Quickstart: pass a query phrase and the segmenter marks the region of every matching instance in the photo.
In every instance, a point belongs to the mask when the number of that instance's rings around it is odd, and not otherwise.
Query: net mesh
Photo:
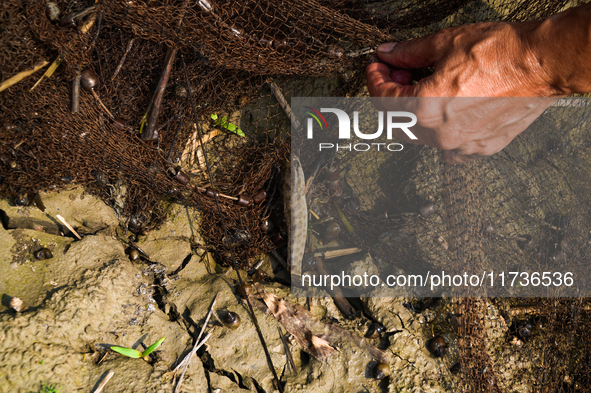
[[[193,1],[55,1],[61,16],[91,10],[76,19],[79,27],[67,28],[48,18],[46,1],[7,0],[0,3],[0,81],[36,65],[37,61],[62,59],[57,71],[30,91],[43,70],[0,93],[0,155],[1,195],[13,202],[41,191],[61,189],[72,183],[82,185],[114,207],[121,216],[136,220],[141,228],[152,229],[164,222],[168,205],[174,200],[201,208],[202,232],[221,264],[230,264],[230,246],[242,268],[250,268],[254,257],[278,247],[260,227],[261,218],[268,216],[281,228],[283,210],[277,189],[282,163],[289,157],[289,120],[268,87],[271,80],[279,86],[288,101],[293,96],[365,96],[364,66],[370,49],[384,41],[411,39],[446,27],[479,21],[522,20],[545,17],[562,9],[569,1],[460,0],[386,1],[339,0],[294,2],[209,0]],[[413,146],[387,162],[376,156],[337,159],[344,195],[338,200],[359,235],[347,235],[346,241],[371,252],[378,260],[392,254],[405,255],[407,265],[415,263],[455,268],[461,260],[480,267],[492,262],[507,270],[525,258],[538,260],[541,267],[561,263],[567,258],[581,264],[589,260],[590,210],[587,195],[591,184],[590,137],[583,131],[586,119],[574,112],[568,119],[574,125],[562,136],[547,128],[522,135],[501,153],[475,163],[453,166],[443,165],[434,149]],[[458,340],[459,366],[453,391],[476,392],[591,392],[591,362],[589,306],[587,299],[515,298],[509,299],[461,298],[454,301],[455,327],[443,324],[435,329],[452,329]],[[178,50],[162,100],[157,127],[162,127],[157,142],[142,141],[139,132],[162,72],[168,51]],[[110,118],[92,92],[81,90],[79,113],[71,114],[72,83],[80,69],[92,68],[100,80],[94,91],[116,120]],[[222,217],[218,214],[214,200],[202,190],[210,186],[226,196],[255,195],[262,187],[273,200],[243,207],[221,196]],[[334,205],[320,202],[336,195],[322,180],[321,174],[310,193],[311,208],[324,215],[337,216]],[[436,214],[426,218],[416,214],[415,200],[436,203]],[[495,319],[505,325],[504,335],[491,334],[491,304],[500,312]],[[179,165],[192,181],[186,186],[168,173]],[[309,173],[315,156],[304,148],[301,153],[305,171]],[[523,324],[531,324],[535,334],[516,343]],[[222,219],[236,241],[224,241]],[[228,124],[238,126],[248,137],[238,137]],[[213,181],[206,174],[205,151],[209,159]],[[80,28],[92,19],[95,23],[86,33]],[[227,120],[214,123],[211,114]]]

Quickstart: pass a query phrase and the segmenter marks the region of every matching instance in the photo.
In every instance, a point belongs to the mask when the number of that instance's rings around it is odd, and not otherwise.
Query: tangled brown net
[[[339,96],[363,94],[365,61],[370,50],[383,41],[411,39],[445,27],[479,21],[520,20],[546,17],[565,7],[567,0],[537,1],[499,0],[480,2],[464,0],[380,1],[346,0],[281,2],[213,0],[187,1],[56,1],[62,16],[94,7],[71,29],[46,17],[47,1],[8,0],[0,3],[0,82],[40,62],[62,58],[57,71],[31,91],[43,70],[0,93],[0,194],[14,202],[41,191],[60,189],[71,183],[82,185],[115,207],[121,217],[131,217],[150,230],[163,222],[171,199],[201,208],[203,234],[222,263],[230,263],[224,229],[247,232],[249,240],[232,246],[241,268],[249,268],[253,257],[276,247],[260,229],[260,219],[271,213],[278,222],[282,210],[276,189],[282,162],[289,156],[288,138],[290,122],[270,90],[269,81],[277,82],[287,99],[293,96]],[[591,142],[583,132],[555,135],[548,129],[523,136],[502,153],[476,163],[450,167],[441,164],[434,149],[411,147],[390,162],[342,160],[339,164],[346,195],[339,200],[361,199],[362,215],[353,204],[342,208],[362,236],[351,236],[346,240],[381,257],[391,254],[405,255],[408,264],[468,261],[477,266],[492,262],[507,268],[521,258],[537,257],[545,265],[564,257],[583,263],[589,260],[590,205],[586,195],[591,184],[588,148]],[[485,299],[465,298],[456,300],[454,314],[461,365],[453,392],[591,392],[591,357],[589,303],[586,299]],[[164,67],[164,60],[171,49],[178,50],[160,108],[158,142],[143,141],[138,133]],[[92,68],[99,78],[95,93],[117,120],[110,119],[91,92],[81,90],[79,113],[70,113],[72,83],[80,69]],[[197,187],[211,186],[227,196],[254,195],[262,188],[275,197],[269,210],[267,202],[241,207],[232,200],[220,198],[221,216],[214,200]],[[486,304],[494,304],[508,328],[507,337],[490,338],[490,309]],[[428,219],[403,214],[417,209],[415,201],[440,201],[436,215]],[[510,341],[524,323],[544,326],[518,346]],[[168,172],[177,165],[192,178],[188,185],[177,182]],[[319,179],[311,193],[314,199],[335,196]],[[308,172],[315,156],[303,150],[305,168]],[[244,139],[228,129],[227,123],[235,124],[247,135]],[[210,115],[228,116],[226,126],[215,124]],[[364,196],[376,194],[380,196],[368,207],[362,203]],[[399,234],[385,241],[375,242],[387,231]],[[393,206],[398,218],[380,216]],[[79,28],[93,17],[94,23],[86,33]],[[380,176],[359,169],[380,167]],[[331,204],[318,210],[336,216]],[[533,246],[521,246],[527,234]],[[365,182],[361,178],[378,178],[377,184]],[[210,178],[204,156],[209,158]]]

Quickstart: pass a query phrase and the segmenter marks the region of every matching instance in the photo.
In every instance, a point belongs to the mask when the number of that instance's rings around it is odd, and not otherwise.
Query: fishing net
[[[59,64],[55,72],[31,90],[45,68],[0,93],[0,194],[16,204],[27,204],[39,191],[58,190],[77,183],[112,205],[134,232],[162,225],[171,200],[200,208],[203,236],[221,264],[250,268],[254,257],[285,245],[285,223],[278,184],[289,149],[290,121],[270,88],[275,83],[287,100],[299,96],[365,96],[364,67],[373,48],[383,41],[412,39],[445,27],[480,21],[521,20],[547,17],[571,3],[564,0],[540,2],[503,0],[480,2],[464,0],[384,1],[335,0],[319,2],[307,0],[294,2],[209,0],[189,1],[55,1],[60,16],[54,18],[45,1],[8,0],[0,3],[0,82],[45,61]],[[588,133],[584,133],[585,118],[575,113],[570,115],[571,131],[559,134],[547,128],[524,134],[500,154],[467,165],[445,166],[434,149],[412,145],[389,161],[367,155],[366,162],[338,155],[331,163],[339,168],[341,190],[328,187],[323,166],[310,192],[310,207],[320,214],[338,217],[338,205],[357,233],[342,235],[349,244],[368,250],[379,260],[390,254],[403,255],[408,264],[472,263],[475,267],[493,262],[506,269],[524,258],[535,258],[543,266],[568,260],[583,263],[589,260],[590,209],[587,196],[591,180]],[[591,361],[589,307],[587,299],[515,298],[507,299],[457,298],[448,316],[456,323],[442,323],[438,329],[450,329],[457,338],[460,365],[449,372],[456,377],[455,392],[591,392]],[[71,113],[72,85],[80,70],[93,69],[99,81],[93,92],[81,89],[78,113]],[[145,141],[148,115],[154,111],[156,92],[168,59],[173,58],[154,126],[159,138]],[[306,174],[314,171],[315,155],[304,147],[300,152]],[[432,201],[435,213],[426,218],[417,213],[420,204]],[[504,326],[503,335],[493,336],[491,320]],[[265,232],[260,223],[268,216],[276,228]],[[519,331],[530,323],[533,333],[527,337]],[[263,194],[263,201],[245,198]],[[62,20],[71,12],[74,21]]]

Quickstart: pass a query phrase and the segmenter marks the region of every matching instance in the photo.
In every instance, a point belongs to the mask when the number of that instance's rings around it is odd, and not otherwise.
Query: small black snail
[[[389,376],[390,372],[390,367],[388,364],[382,363],[378,363],[375,367],[373,375],[374,379],[379,380],[381,380]]]
[[[383,333],[385,329],[384,326],[378,323],[375,322],[370,325],[366,334],[365,337],[372,339],[376,339],[380,337],[381,333]]]
[[[446,349],[446,343],[443,337],[439,336],[437,336],[429,340],[428,347],[429,351],[436,357],[440,357],[444,356]]]
[[[533,330],[533,326],[529,323],[525,323],[521,325],[520,325],[517,332],[520,338],[525,339],[529,338],[532,334]]]
[[[48,259],[52,258],[53,256],[50,250],[46,248],[42,248],[35,253],[35,258],[39,260]]]
[[[240,326],[241,320],[238,314],[233,312],[229,312],[223,317],[223,321],[226,326],[233,330],[237,329]]]
[[[419,211],[420,215],[424,217],[428,217],[432,215],[436,212],[437,208],[437,204],[436,203],[432,201],[428,201],[419,207]]]

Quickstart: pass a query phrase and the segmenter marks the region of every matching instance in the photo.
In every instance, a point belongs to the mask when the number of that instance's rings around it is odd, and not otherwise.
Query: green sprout
[[[42,387],[41,388],[41,393],[60,393],[61,389],[60,388],[59,389],[57,383],[56,385],[52,385],[46,384],[43,382],[41,382]]]
[[[227,117],[226,116],[220,119],[216,113],[214,113],[210,115],[211,119],[214,120],[215,125],[216,125],[220,126],[230,131],[235,133],[240,136],[245,137],[245,135],[243,131],[235,125],[227,121]]]
[[[110,349],[125,356],[132,358],[144,358],[146,357],[162,344],[166,337],[163,337],[149,347],[143,352],[138,351],[134,349],[122,347],[114,346],[110,347]]]

